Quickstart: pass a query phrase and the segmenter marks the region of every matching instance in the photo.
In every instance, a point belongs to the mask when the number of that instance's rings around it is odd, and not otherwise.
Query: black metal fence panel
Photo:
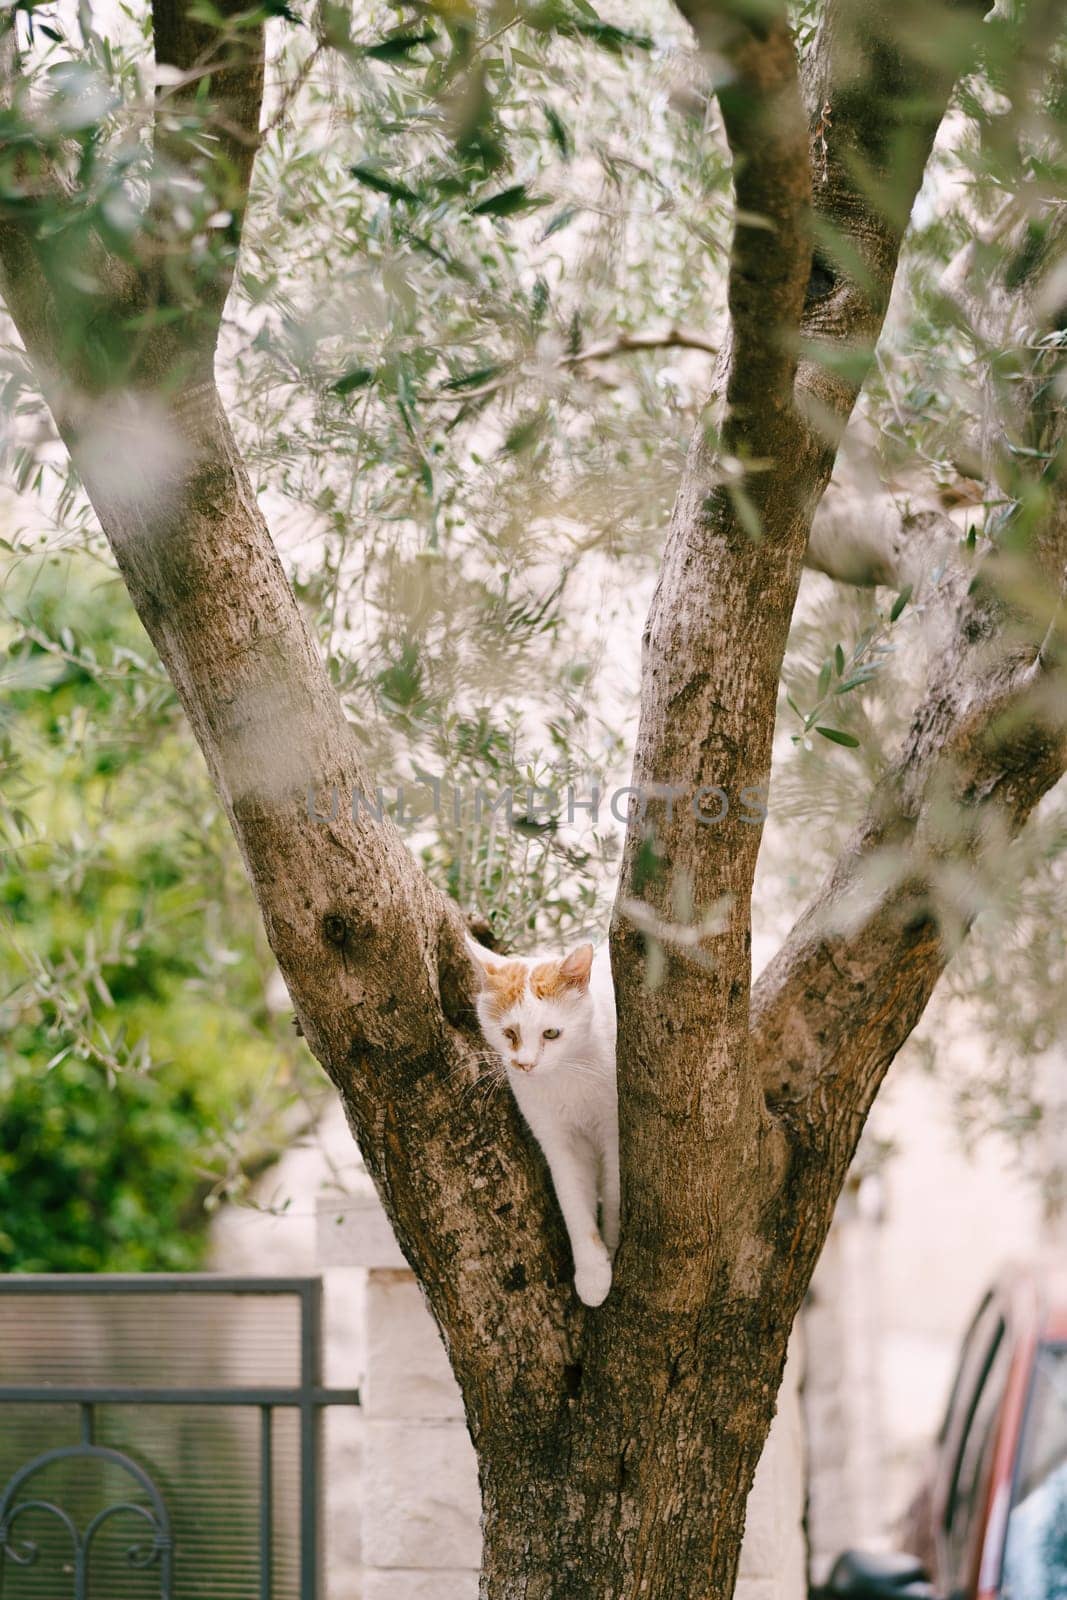
[[[327,1390],[321,1386],[321,1280],[314,1278],[274,1279],[196,1275],[14,1276],[0,1281],[0,1600],[320,1600],[320,1415],[326,1405],[359,1403],[357,1390]]]

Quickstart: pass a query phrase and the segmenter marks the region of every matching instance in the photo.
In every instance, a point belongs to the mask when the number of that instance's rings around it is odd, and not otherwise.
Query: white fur
[[[527,987],[520,1002],[499,1018],[494,1014],[486,987],[479,996],[478,1013],[484,1037],[500,1057],[518,1106],[546,1157],[573,1251],[576,1293],[586,1305],[597,1306],[606,1298],[612,1282],[612,1263],[618,1243],[620,1206],[617,1099],[615,1062],[616,1016],[608,947],[605,943],[595,954],[587,989],[567,989],[559,996],[540,1000]],[[515,958],[497,956],[472,944],[477,962],[491,966],[514,962]],[[522,961],[528,972],[546,958],[534,957]],[[558,1039],[544,1039],[545,1029],[559,1028]],[[518,1030],[518,1046],[505,1035],[507,1029]]]

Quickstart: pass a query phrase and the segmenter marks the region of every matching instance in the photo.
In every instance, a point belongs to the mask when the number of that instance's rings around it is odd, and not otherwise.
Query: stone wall
[[[885,1524],[883,1456],[884,1429],[877,1362],[881,1325],[879,1282],[880,1179],[874,1176],[846,1185],[805,1302],[802,1319],[806,1357],[802,1395],[808,1462],[807,1526],[810,1574],[814,1583],[824,1582],[837,1555],[850,1546],[877,1548],[884,1542]]]

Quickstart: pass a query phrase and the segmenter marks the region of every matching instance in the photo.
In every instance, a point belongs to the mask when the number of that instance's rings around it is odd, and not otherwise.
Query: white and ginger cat
[[[608,1294],[619,1233],[620,1196],[615,1052],[616,1014],[608,947],[605,943],[595,955],[591,944],[581,945],[563,958],[512,958],[493,954],[472,943],[471,948],[483,981],[476,1006],[484,1038],[499,1055],[519,1108],[545,1154],[572,1248],[577,1296],[588,1306],[598,1306]]]

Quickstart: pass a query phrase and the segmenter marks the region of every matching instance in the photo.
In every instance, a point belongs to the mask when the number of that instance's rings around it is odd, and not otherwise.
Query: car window
[[[992,1333],[999,1320],[993,1307],[993,1297],[991,1293],[985,1296],[971,1322],[963,1339],[958,1363],[944,1417],[938,1435],[938,1441],[942,1446],[956,1433],[960,1415],[973,1396],[973,1385],[980,1371],[984,1366]]]
[[[981,1510],[995,1436],[1010,1363],[1010,1353],[1003,1320],[997,1322],[991,1341],[985,1346],[983,1363],[966,1412],[966,1419],[956,1456],[945,1513],[947,1571],[954,1592],[966,1585],[973,1556],[973,1537]]]
[[[1067,1594],[1067,1345],[1048,1345],[1039,1349],[1029,1395],[1005,1544],[1002,1586],[1003,1600],[1062,1600]]]

